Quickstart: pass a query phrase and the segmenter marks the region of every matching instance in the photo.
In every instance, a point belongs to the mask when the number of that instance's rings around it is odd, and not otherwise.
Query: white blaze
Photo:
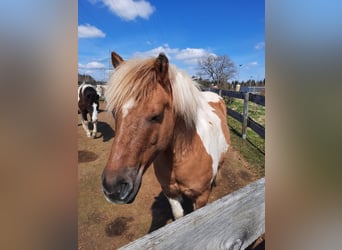
[[[128,113],[130,109],[134,107],[135,103],[133,99],[129,99],[122,107],[122,113],[124,118]]]

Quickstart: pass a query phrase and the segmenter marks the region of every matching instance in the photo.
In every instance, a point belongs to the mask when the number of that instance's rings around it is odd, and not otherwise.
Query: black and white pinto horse
[[[82,125],[87,135],[87,137],[90,137],[95,138],[97,131],[97,124],[99,108],[99,95],[96,89],[93,85],[89,84],[83,83],[79,86],[78,91],[78,104],[79,112],[81,113],[81,117]],[[89,116],[90,114],[92,125],[93,123],[93,130],[91,131],[89,130],[88,123],[87,115],[89,112]]]

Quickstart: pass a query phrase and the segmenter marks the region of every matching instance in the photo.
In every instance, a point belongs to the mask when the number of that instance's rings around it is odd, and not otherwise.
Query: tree
[[[205,89],[211,86],[211,82],[208,80],[200,78],[202,77],[197,77],[193,76],[192,79],[196,81],[199,85],[201,89]]]
[[[84,82],[88,84],[96,85],[97,83],[95,79],[91,76],[86,74],[80,75],[82,74],[78,73],[78,85],[82,84]]]
[[[219,88],[224,88],[224,87],[228,80],[234,78],[235,75],[237,71],[236,67],[233,61],[226,55],[220,56],[208,55],[198,60],[198,68],[199,70],[198,74],[202,76],[207,76],[213,83],[218,85]]]

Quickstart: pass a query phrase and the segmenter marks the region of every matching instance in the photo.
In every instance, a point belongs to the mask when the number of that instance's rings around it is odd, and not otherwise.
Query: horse
[[[87,137],[90,137],[95,138],[97,131],[97,123],[98,117],[97,117],[99,110],[99,96],[96,89],[93,85],[83,82],[78,88],[78,105],[79,111],[81,114],[81,118],[83,129],[85,130]],[[91,117],[91,121],[93,125],[93,129],[91,132],[89,129],[87,116],[88,112]]]
[[[105,88],[101,85],[97,85],[96,88],[97,94],[98,94],[100,98],[104,96],[104,94]]]
[[[154,172],[170,205],[174,220],[184,216],[183,202],[190,201],[193,207],[192,211],[202,207],[206,205],[218,170],[223,163],[224,156],[227,152],[230,144],[230,136],[226,116],[226,107],[223,99],[218,95],[212,92],[201,92],[197,83],[192,80],[188,74],[178,69],[175,65],[169,64],[169,60],[163,52],[157,58],[123,60],[117,53],[112,52],[111,57],[115,71],[109,80],[105,96],[107,101],[107,110],[112,113],[115,120],[116,132],[109,157],[102,173],[102,190],[107,201],[118,204],[128,204],[133,202],[140,188],[144,172],[153,162]]]

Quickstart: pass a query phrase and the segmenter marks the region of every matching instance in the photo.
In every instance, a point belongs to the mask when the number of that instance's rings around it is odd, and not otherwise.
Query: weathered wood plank
[[[261,125],[252,119],[253,118],[248,117],[247,126],[249,127],[261,137],[264,139],[265,139],[265,128]],[[227,108],[227,114],[232,117],[238,121],[242,123],[243,121],[243,115],[238,112],[231,109]]]
[[[232,98],[244,99],[244,93],[242,92],[230,91],[226,90],[222,90],[221,94],[223,95],[221,96],[234,97]]]
[[[247,247],[261,235],[265,232],[265,200],[264,195],[265,183],[265,179],[263,178],[255,182],[212,203],[151,233],[119,249],[156,249],[154,250],[163,249],[244,249]]]
[[[245,93],[246,92],[241,92],[226,90],[217,89],[209,88],[208,92],[209,91],[214,92],[223,96],[231,97],[239,99],[244,99]],[[259,105],[264,106],[265,106],[265,96],[251,93],[249,93],[249,101],[250,101]]]
[[[249,97],[249,101],[250,101],[262,106],[265,106],[265,96],[254,94],[250,93]]]
[[[218,94],[219,94],[220,89],[209,88],[209,90],[207,90]]]
[[[265,139],[265,128],[263,126],[256,122],[252,119],[249,116],[248,119],[247,126],[251,128],[254,131],[261,137],[264,139]]]
[[[237,120],[242,123],[243,119],[242,113],[241,115],[240,113],[229,108],[227,108],[227,114]]]

